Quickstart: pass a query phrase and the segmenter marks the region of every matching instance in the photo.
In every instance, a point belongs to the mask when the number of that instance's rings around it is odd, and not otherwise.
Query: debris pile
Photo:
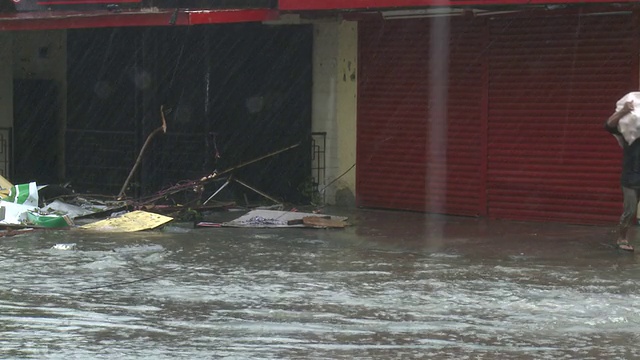
[[[60,215],[48,212],[47,210],[39,207],[39,203],[38,188],[35,182],[24,184],[13,185],[3,177],[0,176],[0,182],[3,186],[0,198],[0,224],[15,227],[29,227],[27,226],[49,228],[74,226],[73,222],[67,214]]]
[[[278,199],[263,192],[241,180],[236,175],[237,170],[297,147],[300,143],[280,149],[221,171],[216,171],[194,180],[185,180],[149,196],[133,199],[126,196],[126,191],[137,169],[140,165],[145,151],[155,135],[167,133],[167,127],[163,107],[160,108],[162,125],[153,131],[147,138],[129,174],[117,196],[77,194],[63,186],[53,185],[39,185],[35,182],[15,185],[0,175],[0,228],[4,228],[4,236],[15,234],[18,230],[49,229],[77,229],[87,231],[116,232],[128,232],[155,229],[163,226],[177,219],[181,221],[193,221],[192,228],[217,227],[283,228],[290,227],[333,228],[343,228],[348,225],[345,218],[311,213],[299,212],[294,208],[288,211],[283,211],[284,206]],[[248,213],[228,222],[207,222],[203,215],[212,212],[236,209],[235,202],[220,203],[214,204],[214,198],[231,183],[240,185],[276,205],[251,211],[247,208]],[[180,194],[196,194],[200,197],[193,203],[177,203],[170,200]],[[202,202],[205,187],[215,188],[207,199]]]
[[[58,194],[53,197],[40,195],[58,185],[39,185],[35,182],[14,185],[0,175],[0,227],[5,228],[4,233],[0,232],[0,236],[14,235],[18,230],[51,229],[77,229],[89,231],[114,232],[128,232],[155,229],[169,223],[175,219],[193,221],[193,227],[199,228],[210,227],[277,228],[298,227],[321,228],[343,228],[348,225],[345,217],[332,216],[301,212],[294,208],[284,212],[284,205],[276,199],[233,177],[232,171],[239,168],[290,149],[289,147],[239,165],[221,172],[215,172],[196,180],[185,181],[147,197],[134,200],[126,198],[123,191],[116,197],[101,195],[90,195],[76,194],[62,187],[48,192]],[[216,222],[204,221],[203,214],[214,212],[244,210],[233,202],[212,204],[213,197],[233,181],[249,189],[276,204],[254,210],[246,209],[247,213],[231,221],[225,222]],[[186,206],[178,204],[166,205],[161,202],[171,196],[186,191],[191,191],[210,185],[224,175],[224,183],[203,202]]]
[[[55,199],[47,203],[38,194],[49,186],[48,185],[38,186],[36,182],[14,185],[0,175],[0,226],[7,228],[68,228],[75,227],[74,219],[78,219],[95,215],[100,216],[109,213],[113,210],[125,208],[125,202],[105,202],[94,199],[88,200],[80,196],[76,196],[69,202],[65,202],[59,199]]]
[[[178,212],[182,210],[180,206],[164,206],[142,205],[134,201],[122,200],[102,200],[81,195],[70,194],[48,201],[41,198],[38,193],[48,186],[39,186],[34,182],[27,184],[12,185],[4,177],[0,176],[0,182],[11,188],[0,187],[0,227],[6,228],[4,236],[15,234],[9,230],[24,229],[75,229],[104,232],[133,232],[158,228],[173,221],[175,217],[167,216],[163,212]],[[260,209],[251,210],[231,221],[218,223],[203,221],[194,221],[194,227],[279,228],[301,227],[318,228],[343,228],[348,225],[346,217],[323,215],[298,211],[294,208],[289,211],[282,210],[282,203]],[[200,210],[214,209],[212,206],[202,206]],[[243,210],[236,207],[227,210]]]

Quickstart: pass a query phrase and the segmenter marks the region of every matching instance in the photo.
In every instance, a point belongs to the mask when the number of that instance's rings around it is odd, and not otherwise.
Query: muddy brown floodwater
[[[190,230],[172,225],[160,231],[126,234],[92,234],[74,230],[35,232],[0,240],[0,358],[69,359],[595,359],[640,359],[640,255],[620,253],[608,245],[614,238],[612,228],[512,222],[394,212],[358,210],[346,214],[354,225],[344,230],[211,228]],[[55,244],[76,244],[75,250],[55,249]]]

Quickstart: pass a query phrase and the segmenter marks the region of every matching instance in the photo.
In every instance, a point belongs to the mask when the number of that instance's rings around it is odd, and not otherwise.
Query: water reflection
[[[515,358],[639,358],[640,288],[636,256],[618,253],[604,244],[612,237],[606,228],[481,221],[477,219],[434,217],[408,213],[362,211],[349,215],[356,225],[345,230],[267,229],[209,229],[186,232],[152,232],[114,236],[61,231],[33,233],[0,241],[0,352],[3,358],[266,358],[443,358]],[[433,247],[429,228],[438,226],[441,237]],[[51,247],[61,243],[76,243],[76,250],[58,250]]]

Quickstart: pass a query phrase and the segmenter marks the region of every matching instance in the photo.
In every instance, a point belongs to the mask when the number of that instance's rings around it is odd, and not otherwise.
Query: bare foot
[[[617,248],[621,250],[632,252],[634,251],[634,247],[632,245],[631,246],[627,240],[618,240],[616,246],[617,244]]]

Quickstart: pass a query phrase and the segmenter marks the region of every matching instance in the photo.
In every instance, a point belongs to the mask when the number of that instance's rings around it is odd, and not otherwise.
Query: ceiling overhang
[[[378,9],[416,8],[433,7],[440,7],[491,6],[501,5],[505,6],[518,5],[565,5],[621,3],[636,3],[636,0],[563,0],[565,1],[551,0],[451,0],[447,1],[441,0],[279,0],[278,6],[280,10],[285,11],[349,10]]]

